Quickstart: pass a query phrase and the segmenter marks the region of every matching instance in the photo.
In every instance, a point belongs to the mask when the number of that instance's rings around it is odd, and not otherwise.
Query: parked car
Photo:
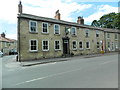
[[[14,49],[10,50],[9,55],[16,55],[17,54],[17,50],[12,50]]]
[[[3,57],[3,52],[0,51],[0,57]]]

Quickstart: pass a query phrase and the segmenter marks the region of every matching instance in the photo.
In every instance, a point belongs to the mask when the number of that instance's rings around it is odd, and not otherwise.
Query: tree
[[[98,20],[94,20],[91,24],[91,26],[99,27],[108,28],[113,28],[120,29],[120,13],[111,13],[104,15],[99,19],[101,20],[96,21]]]

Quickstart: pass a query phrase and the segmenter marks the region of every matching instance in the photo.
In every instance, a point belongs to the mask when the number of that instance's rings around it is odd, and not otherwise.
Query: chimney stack
[[[22,4],[20,0],[19,2],[18,9],[18,13],[21,14],[22,12]]]
[[[1,35],[1,37],[5,38],[5,34],[4,31]]]
[[[79,15],[77,22],[79,24],[84,24],[84,20],[82,16],[81,18]]]
[[[55,14],[55,19],[60,20],[60,14],[58,9]]]

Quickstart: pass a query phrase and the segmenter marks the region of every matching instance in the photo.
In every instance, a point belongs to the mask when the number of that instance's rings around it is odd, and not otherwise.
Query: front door
[[[65,54],[69,54],[69,39],[63,39],[63,52],[64,56]]]

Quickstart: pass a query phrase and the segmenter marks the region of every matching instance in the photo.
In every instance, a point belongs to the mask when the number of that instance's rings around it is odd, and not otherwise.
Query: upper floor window
[[[90,42],[86,42],[86,49],[90,49]]]
[[[79,43],[79,48],[82,49],[83,49],[83,42],[81,40]]]
[[[96,37],[99,37],[99,31],[96,31]]]
[[[76,29],[77,28],[73,27],[71,29],[71,34],[73,35],[77,35]]]
[[[42,33],[49,33],[48,28],[48,23],[42,23]]]
[[[42,50],[44,51],[48,51],[49,49],[49,41],[47,40],[43,40],[42,43]]]
[[[85,37],[89,37],[89,30],[85,30]]]
[[[72,44],[73,51],[74,50],[78,49],[77,48],[77,41],[73,41]]]
[[[107,38],[110,38],[110,34],[108,32],[107,34]]]
[[[60,41],[55,41],[54,44],[55,50],[60,50]]]
[[[29,50],[32,51],[38,51],[38,41],[36,40],[30,40],[29,43]]]
[[[32,32],[37,32],[37,22],[35,21],[29,21],[29,31]]]
[[[115,34],[115,39],[118,39],[118,34]]]
[[[54,24],[54,34],[60,34],[60,26],[58,24]]]

